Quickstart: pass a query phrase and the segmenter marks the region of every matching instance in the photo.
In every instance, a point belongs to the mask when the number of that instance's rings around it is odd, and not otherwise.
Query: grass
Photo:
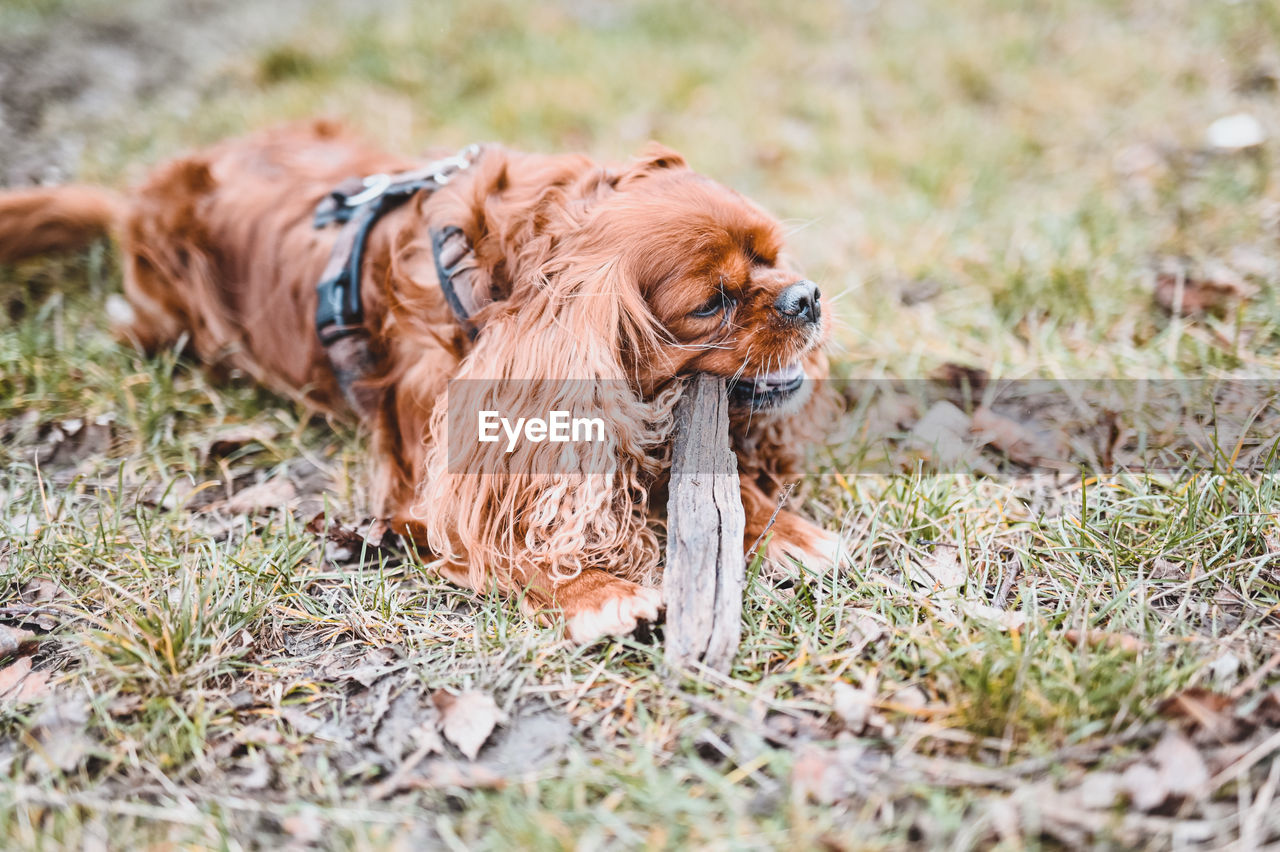
[[[304,526],[317,513],[351,524],[361,518],[360,440],[352,433],[234,379],[216,380],[176,355],[147,358],[109,340],[100,307],[120,276],[107,249],[0,271],[0,594],[7,620],[49,633],[34,660],[55,679],[49,704],[0,701],[0,836],[5,847],[307,845],[337,848],[438,845],[454,848],[1047,846],[1216,844],[1278,838],[1265,758],[1206,796],[1149,813],[1064,803],[1085,778],[1145,761],[1171,721],[1161,705],[1190,688],[1212,688],[1265,733],[1280,594],[1275,478],[1221,467],[1146,475],[989,477],[918,472],[813,477],[808,508],[848,539],[853,568],[839,572],[752,573],[742,650],[730,677],[666,673],[659,647],[630,638],[574,649],[497,597],[456,590],[415,565],[377,553],[362,567],[345,563]],[[1275,377],[1280,347],[1275,143],[1253,156],[1206,152],[1204,129],[1219,116],[1246,110],[1280,133],[1280,95],[1244,83],[1275,64],[1280,15],[1274,3],[1006,2],[591,4],[483,2],[313,9],[284,36],[231,55],[192,82],[126,103],[118,123],[91,118],[79,176],[121,185],[176,151],[286,118],[338,114],[397,150],[496,139],[516,147],[627,157],[652,136],[684,152],[697,168],[759,200],[791,224],[793,252],[838,301],[837,372],[856,378],[920,378],[947,361],[977,366],[1000,378]],[[512,762],[501,787],[452,784],[374,800],[370,786],[399,763],[377,744],[392,697],[446,688],[485,691],[511,716]],[[1256,292],[1222,317],[1170,318],[1152,306],[1153,267],[1163,257],[1235,263]],[[0,11],[23,28],[54,27],[62,14],[127,15],[103,3],[38,2]],[[285,509],[229,510],[231,492],[284,479],[297,486]],[[568,734],[549,762],[531,756],[537,712],[562,721]],[[871,702],[860,725],[842,715],[836,682],[850,684]],[[919,568],[944,561],[961,567],[958,587],[919,582]],[[900,294],[929,280],[936,295],[906,306]],[[1198,739],[1214,773],[1227,753]],[[975,603],[1020,616],[1015,629]]]

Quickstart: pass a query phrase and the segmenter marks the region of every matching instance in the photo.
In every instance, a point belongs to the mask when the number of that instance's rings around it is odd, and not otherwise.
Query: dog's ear
[[[513,272],[513,292],[500,313],[490,317],[433,417],[426,485],[416,504],[434,551],[468,573],[471,586],[481,588],[495,580],[509,588],[573,577],[586,568],[602,568],[625,578],[643,580],[657,570],[658,546],[644,519],[649,486],[661,465],[654,456],[665,442],[669,419],[640,397],[624,366],[623,353],[649,350],[659,329],[621,258],[595,245],[586,233],[530,252]],[[570,422],[569,440],[553,440],[548,432],[522,430],[518,425],[559,417]]]
[[[633,181],[649,177],[667,170],[688,169],[687,162],[681,154],[656,142],[651,141],[645,147],[622,171],[614,174],[611,181],[614,186],[622,187]]]
[[[650,141],[636,159],[635,168],[650,171],[665,169],[687,168],[687,162],[681,154],[655,141]]]

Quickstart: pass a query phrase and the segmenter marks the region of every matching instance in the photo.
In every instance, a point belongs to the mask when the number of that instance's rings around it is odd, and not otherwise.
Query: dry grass
[[[632,638],[574,649],[500,599],[456,590],[392,551],[359,552],[304,529],[318,513],[349,525],[361,519],[359,438],[239,382],[218,383],[175,356],[147,359],[108,340],[99,306],[119,282],[112,257],[101,249],[79,258],[0,271],[0,599],[0,621],[42,633],[33,672],[48,674],[47,699],[0,698],[0,836],[8,847],[145,846],[661,847],[1150,846],[1274,843],[1280,587],[1275,477],[1224,468],[1099,477],[905,474],[814,477],[809,508],[848,538],[854,567],[836,574],[752,572],[742,652],[729,679],[664,672],[658,646]],[[625,157],[653,136],[685,152],[696,167],[750,194],[792,222],[795,254],[839,301],[839,372],[855,378],[922,378],[947,361],[982,367],[996,377],[1275,377],[1280,334],[1275,143],[1245,155],[1206,151],[1207,124],[1243,110],[1280,134],[1280,9],[1270,2],[898,3],[483,3],[321,7],[266,44],[229,52],[180,85],[120,103],[120,119],[59,107],[58,132],[90,140],[75,167],[80,177],[120,183],[181,148],[291,117],[340,114],[397,149],[495,139],[519,147]],[[376,787],[405,762],[438,689],[489,693],[509,718],[474,766],[447,746],[396,792]],[[1220,316],[1168,317],[1151,302],[1158,260],[1232,263],[1253,292]],[[55,26],[59,15],[146,17],[100,3],[63,0],[0,9],[14,33]],[[267,482],[261,505],[234,496]],[[1210,776],[1190,791],[1175,786],[1201,770]],[[837,455],[826,473],[852,469]]]

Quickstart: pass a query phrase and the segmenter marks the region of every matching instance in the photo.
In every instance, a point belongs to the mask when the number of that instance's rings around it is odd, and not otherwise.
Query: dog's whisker
[[[836,302],[844,298],[853,292],[856,286],[851,284],[833,295],[826,297],[832,302]]]
[[[748,366],[752,350],[754,345],[748,345],[748,349],[744,357],[742,362],[734,374],[730,377],[731,381],[736,381],[742,377]]]
[[[807,220],[803,220],[796,224],[786,228],[784,232],[785,237],[790,237],[804,230],[821,221],[821,217]],[[788,224],[789,220],[783,223]]]
[[[697,351],[719,350],[732,351],[735,347],[731,344],[683,344],[671,343],[672,347],[682,351],[699,352]]]
[[[847,353],[849,350],[848,346],[838,338],[832,337],[826,344],[827,347],[839,353]]]

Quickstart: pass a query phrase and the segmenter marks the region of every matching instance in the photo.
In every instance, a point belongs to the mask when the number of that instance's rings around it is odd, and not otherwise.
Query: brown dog
[[[376,511],[422,547],[452,581],[480,590],[495,582],[532,610],[560,609],[577,641],[628,631],[659,614],[657,509],[664,445],[679,377],[699,372],[734,378],[733,443],[739,459],[748,545],[767,528],[781,486],[798,474],[802,448],[825,413],[825,398],[804,381],[825,378],[823,301],[785,258],[779,224],[751,202],[689,169],[679,154],[653,146],[639,160],[616,170],[579,155],[533,155],[488,146],[435,191],[420,191],[374,224],[357,276],[370,362],[356,389],[371,440]],[[312,211],[336,184],[353,177],[407,170],[418,164],[377,151],[327,122],[281,128],[170,162],[125,199],[90,187],[35,189],[0,194],[0,260],[13,260],[112,234],[122,246],[130,315],[118,332],[147,349],[170,346],[184,335],[200,359],[241,369],[263,382],[327,410],[345,410],[344,390],[316,333],[316,292],[338,229],[312,227]],[[510,451],[506,443],[449,442],[450,411],[583,409],[608,411],[607,435],[545,465],[548,443]],[[458,228],[474,253],[464,282],[475,316],[460,317],[441,286],[434,230]],[[773,524],[769,556],[831,561],[835,536],[784,510]]]

